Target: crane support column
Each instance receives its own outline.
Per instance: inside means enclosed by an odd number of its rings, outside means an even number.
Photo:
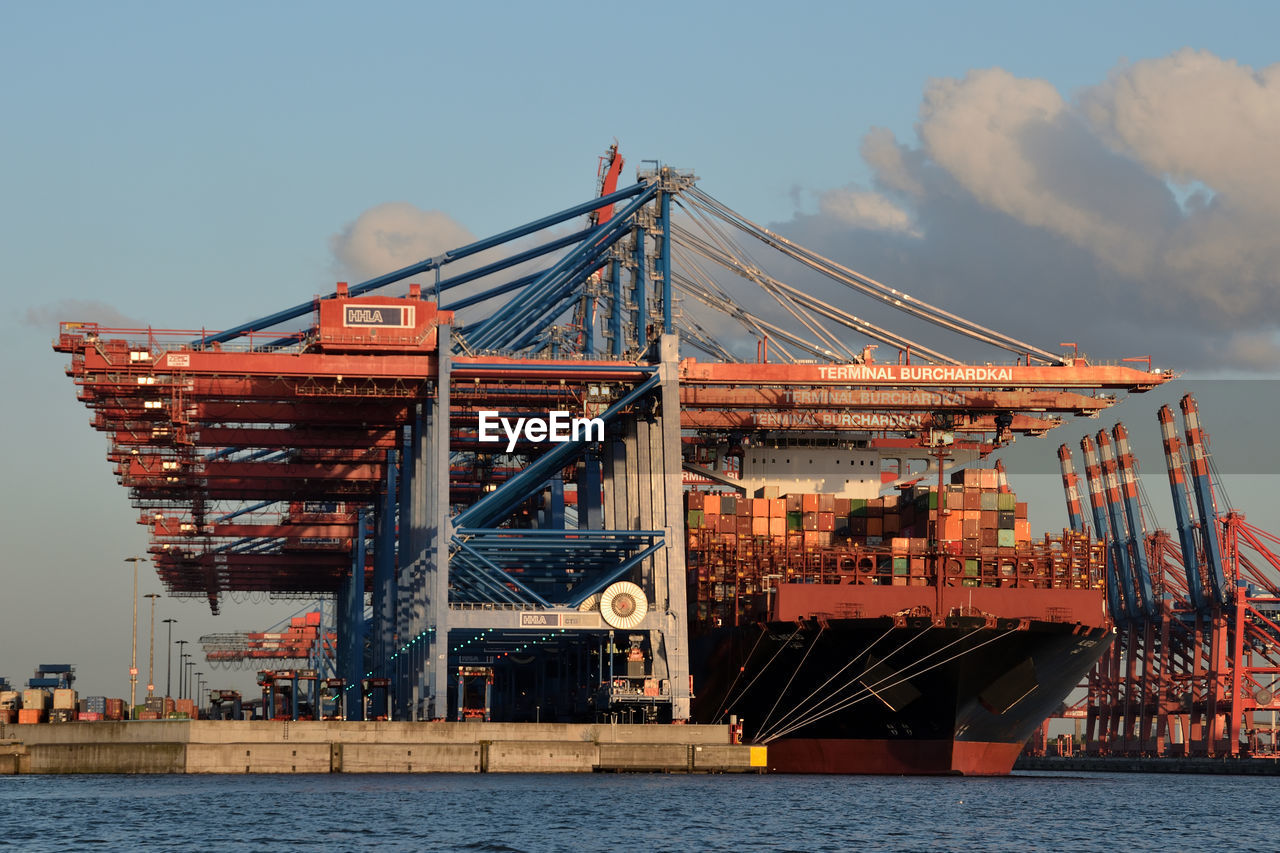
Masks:
[[[390,448],[385,453],[386,465],[385,489],[379,498],[375,526],[374,575],[371,599],[372,609],[372,658],[375,670],[381,670],[392,653],[395,633],[396,586],[396,538],[398,506],[398,449]],[[348,685],[358,686],[358,682],[348,681]]]
[[[418,444],[422,426],[421,405],[415,407],[413,422],[404,429],[401,469],[398,493],[399,510],[398,514],[397,561],[392,629],[392,640],[387,649],[387,656],[380,661],[386,676],[392,679],[391,702],[393,716],[398,719],[408,719],[409,696],[407,658],[404,652],[404,645],[409,635],[409,613],[413,555],[415,554],[414,521],[415,503],[412,499],[414,485],[418,478]]]
[[[647,280],[645,247],[646,231],[641,225],[634,228],[635,240],[635,267],[633,283],[633,297],[635,301],[635,336],[637,348],[642,352],[646,349],[647,339],[648,311]]]
[[[402,599],[398,612],[399,630],[395,649],[392,654],[396,672],[397,716],[407,720],[417,720],[422,690],[422,662],[420,637],[425,633],[425,552],[427,547],[429,518],[427,496],[431,489],[431,442],[433,431],[431,400],[417,404],[411,435],[411,448],[407,453],[407,486],[404,508],[408,509],[406,525],[402,508],[402,527],[407,529],[407,538],[403,543],[399,587]]]
[[[362,508],[358,513],[355,534],[353,540],[351,573],[343,585],[341,599],[337,608],[340,643],[338,669],[340,677],[345,679],[347,684],[359,684],[363,674],[365,566],[366,560],[365,538],[367,530],[367,512]],[[345,691],[343,699],[347,719],[360,719],[360,697],[358,691]]]
[[[672,720],[687,720],[690,716],[690,694],[687,605],[686,560],[684,528],[682,448],[679,412],[679,344],[677,335],[665,334],[660,339],[660,363],[662,417],[661,426],[661,464],[665,518],[655,518],[663,527],[666,545],[659,553],[658,563],[662,571],[655,574],[657,603],[663,614],[663,631],[662,642],[673,699]]]
[[[662,278],[663,334],[670,335],[673,330],[671,266],[671,253],[670,192],[663,191],[660,196],[660,201],[662,240],[660,251],[660,274]]]
[[[623,310],[622,269],[620,260],[615,258],[610,265],[611,309],[609,323],[609,331],[611,354],[616,358],[621,356],[625,351],[625,344],[623,332]]]
[[[432,475],[428,487],[429,538],[425,551],[426,635],[420,644],[429,656],[426,662],[430,680],[426,686],[425,711],[427,719],[442,720],[446,718],[449,692],[448,660],[449,616],[448,598],[449,584],[449,555],[448,544],[452,536],[449,487],[450,479],[450,383],[452,342],[449,325],[438,326],[439,341],[438,374],[435,399],[430,403],[432,411],[430,445]]]
[[[602,511],[602,484],[601,461],[598,451],[590,450],[584,454],[578,485],[578,497],[579,529],[602,529],[603,520]]]

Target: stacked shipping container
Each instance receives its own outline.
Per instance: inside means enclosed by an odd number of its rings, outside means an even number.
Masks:
[[[921,485],[902,489],[900,494],[867,500],[839,498],[829,494],[780,494],[770,486],[750,498],[712,492],[689,492],[686,496],[690,597],[697,605],[693,619],[718,624],[767,611],[769,592],[779,583],[848,583],[928,586],[934,584],[940,564],[949,586],[1076,588],[1101,586],[1102,547],[1084,536],[1067,531],[1060,537],[1032,541],[1026,507],[1010,490],[1001,490],[995,470],[968,469],[956,473],[943,489],[940,512],[938,487]]]

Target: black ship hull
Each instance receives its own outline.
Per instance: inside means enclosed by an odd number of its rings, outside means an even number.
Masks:
[[[732,714],[743,724],[745,741],[768,744],[769,768],[775,772],[999,775],[1008,773],[1023,744],[1064,699],[1110,645],[1111,629],[1072,622],[956,617],[936,626],[929,617],[885,617],[809,620],[717,629],[693,638],[694,721],[723,723]]]

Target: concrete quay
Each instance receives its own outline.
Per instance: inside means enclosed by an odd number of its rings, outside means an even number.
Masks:
[[[765,747],[731,744],[728,726],[684,725],[298,721],[294,722],[162,720],[19,725],[0,723],[0,774],[291,773],[665,772],[672,773],[765,772]]]

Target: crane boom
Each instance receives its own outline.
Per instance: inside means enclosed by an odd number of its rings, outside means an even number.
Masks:
[[[1157,607],[1153,595],[1152,581],[1146,553],[1146,543],[1147,535],[1139,498],[1136,474],[1136,463],[1130,448],[1127,431],[1121,422],[1112,427],[1117,452],[1122,501],[1129,528],[1128,548],[1137,584],[1138,604],[1148,618],[1155,618]]]
[[[1079,487],[1079,477],[1075,470],[1068,445],[1064,443],[1058,448],[1058,455],[1066,500],[1070,529],[1080,532],[1085,532],[1085,526],[1082,511],[1082,505]]]
[[[1085,461],[1085,471],[1096,535],[1101,540],[1109,543],[1109,558],[1107,562],[1107,590],[1108,604],[1113,620],[1120,626],[1128,624],[1132,588],[1121,584],[1119,576],[1120,555],[1116,537],[1112,534],[1108,519],[1102,472],[1097,451],[1092,439],[1087,435],[1081,439],[1081,446]]]
[[[1207,613],[1210,603],[1205,591],[1201,564],[1195,537],[1196,520],[1194,515],[1193,500],[1185,472],[1181,441],[1177,435],[1173,411],[1166,405],[1160,408],[1157,415],[1160,425],[1172,498],[1182,557],[1191,602],[1197,612]]]
[[[1214,501],[1207,449],[1207,440],[1200,426],[1198,407],[1192,394],[1187,394],[1179,401],[1183,414],[1185,435],[1190,454],[1192,479],[1201,522],[1200,531],[1215,602],[1224,605],[1230,596],[1224,576],[1223,560],[1218,531],[1218,523]]]

